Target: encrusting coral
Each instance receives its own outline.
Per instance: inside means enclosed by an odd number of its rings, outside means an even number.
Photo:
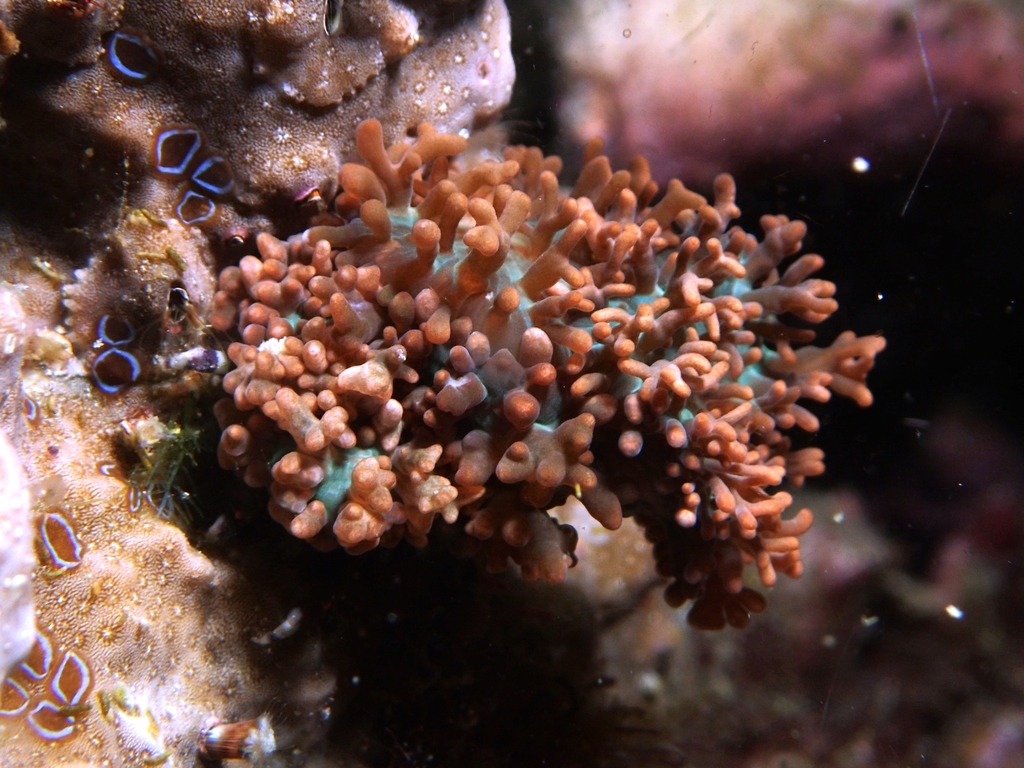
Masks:
[[[275,596],[253,588],[236,564],[199,552],[181,529],[167,520],[168,490],[147,471],[141,480],[126,471],[126,448],[157,464],[191,426],[170,421],[213,374],[196,370],[171,370],[145,343],[125,347],[142,368],[139,379],[108,392],[94,372],[57,367],[31,355],[0,371],[13,379],[9,400],[16,410],[0,431],[0,595],[1,661],[11,667],[0,679],[0,763],[20,765],[196,766],[196,739],[210,715],[241,719],[259,714],[270,700],[283,701],[279,675],[299,684],[301,702],[291,702],[314,727],[323,727],[320,713],[333,689],[333,677],[315,646],[282,654],[271,648],[254,658],[252,640],[277,624],[284,613]],[[165,289],[172,266],[126,271],[124,306],[99,305],[94,312],[117,311],[137,322],[146,283]],[[194,337],[195,329],[168,330],[175,318],[168,317],[157,335],[167,341],[158,350],[161,354]],[[0,340],[16,313],[11,289],[0,285]],[[41,332],[22,329],[20,337],[3,348],[39,348]],[[109,314],[95,335],[122,343]],[[99,295],[83,270],[77,299]],[[3,432],[9,431],[17,448],[29,447],[18,457]],[[102,275],[104,264],[91,266]]]
[[[354,126],[370,114],[381,118],[394,139],[427,119],[452,131],[467,130],[494,119],[509,100],[514,79],[508,14],[502,1],[446,0],[442,3],[408,3],[395,0],[289,0],[165,2],[161,0],[0,0],[0,60],[10,77],[0,83],[0,109],[10,128],[0,158],[10,184],[20,186],[27,201],[37,189],[62,201],[54,207],[67,225],[94,235],[127,203],[229,237],[295,216],[297,208],[333,194],[332,181],[351,146]],[[13,200],[18,215],[31,219],[39,212]],[[42,229],[52,229],[54,211],[48,209]]]
[[[10,250],[0,261],[0,272],[13,282],[0,282],[0,647],[5,674],[0,679],[0,764],[21,765],[195,766],[196,739],[210,716],[240,720],[259,715],[269,700],[282,701],[278,674],[303,679],[300,712],[319,712],[333,689],[333,676],[314,649],[285,657],[273,648],[252,659],[252,638],[266,634],[291,607],[249,584],[238,565],[200,552],[181,529],[194,485],[182,484],[183,470],[197,447],[197,414],[224,355],[212,346],[204,321],[217,286],[208,247],[198,230],[134,209],[106,233],[106,248],[74,273],[61,261],[36,258],[23,232],[4,241]],[[64,323],[53,319],[63,295]],[[302,658],[302,672],[287,667]]]
[[[764,586],[802,572],[798,538],[812,523],[809,509],[785,519],[792,497],[777,488],[785,479],[797,486],[825,469],[820,448],[794,449],[786,430],[818,431],[819,421],[798,399],[826,401],[833,391],[869,406],[865,377],[885,339],[843,332],[829,347],[813,347],[811,329],[837,310],[834,284],[811,276],[824,265],[820,255],[797,256],[806,226],[781,216],[762,217],[763,241],[729,223],[739,216],[732,177],[717,177],[713,204],[673,179],[660,198],[645,160],[614,173],[596,141],[587,146],[582,171],[571,193],[559,189],[560,160],[533,149],[509,147],[502,159],[466,160],[466,140],[420,124],[415,138],[386,148],[381,123],[368,119],[355,132],[360,160],[341,167],[335,209],[284,242],[265,232],[257,238],[258,253],[221,272],[210,323],[223,332],[237,327],[241,339],[227,349],[235,368],[223,378],[228,395],[215,409],[222,430],[219,463],[239,471],[249,485],[271,489],[270,514],[298,537],[357,553],[404,539],[422,546],[437,516],[481,542],[490,568],[503,571],[510,557],[527,577],[561,581],[574,558],[575,531],[549,514],[573,494],[602,526],[614,530],[630,514],[646,529],[673,605],[693,600],[690,622],[702,627],[743,626],[765,601],[743,583],[744,565],[753,563]]]

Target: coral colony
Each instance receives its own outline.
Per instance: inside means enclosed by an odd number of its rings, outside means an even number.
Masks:
[[[846,332],[820,347],[811,328],[836,312],[835,284],[816,277],[824,259],[799,253],[806,227],[781,215],[761,217],[762,240],[738,227],[733,178],[717,177],[711,202],[674,179],[661,191],[646,160],[614,172],[598,141],[589,143],[573,189],[559,186],[560,159],[519,145],[490,157],[464,137],[507,104],[512,80],[507,13],[501,3],[448,2],[435,19],[388,0],[240,4],[183,17],[178,3],[0,2],[0,67],[8,68],[3,115],[14,128],[4,159],[13,178],[35,184],[52,168],[93,169],[67,206],[81,226],[25,226],[22,212],[0,212],[6,250],[0,260],[0,577],[0,761],[20,765],[195,765],[242,757],[260,760],[279,748],[268,705],[303,714],[292,748],[322,740],[336,683],[323,628],[303,631],[302,609],[286,602],[299,576],[281,572],[281,593],[261,594],[231,559],[200,551],[182,530],[193,502],[179,481],[201,445],[196,392],[224,391],[212,409],[220,429],[217,459],[252,487],[269,489],[269,514],[295,536],[320,549],[424,546],[432,530],[443,530],[496,572],[515,562],[524,578],[560,582],[575,561],[576,530],[559,519],[561,505],[574,498],[607,530],[631,517],[644,528],[672,606],[690,603],[688,620],[699,628],[743,627],[766,603],[743,579],[750,564],[765,587],[802,572],[799,538],[812,523],[809,509],[787,515],[792,487],[825,470],[821,449],[794,446],[790,432],[815,433],[820,422],[800,401],[825,402],[833,392],[870,405],[865,379],[885,339]],[[247,254],[225,267],[217,275],[210,246],[232,244]],[[86,137],[92,155],[53,139],[48,122]],[[77,263],[45,238],[82,237]],[[25,170],[37,139],[53,162]],[[210,93],[231,94],[231,106],[209,113]],[[273,55],[284,48],[304,52],[292,60]]]
[[[820,256],[806,254],[779,268],[799,250],[805,225],[766,215],[763,242],[728,223],[739,215],[731,176],[716,179],[714,204],[673,180],[661,198],[644,160],[614,174],[596,142],[588,145],[586,162],[571,193],[559,188],[560,160],[523,147],[506,148],[503,159],[461,164],[465,141],[421,124],[416,139],[385,147],[380,124],[370,119],[356,129],[360,161],[342,166],[335,214],[284,242],[264,232],[258,239],[259,254],[221,272],[211,323],[221,331],[237,329],[242,339],[227,349],[234,368],[223,381],[230,398],[218,403],[220,465],[240,470],[248,485],[271,488],[270,514],[298,537],[357,553],[404,539],[421,546],[437,517],[479,540],[490,568],[503,571],[511,558],[527,577],[561,581],[574,556],[576,532],[549,513],[574,494],[601,525],[614,530],[630,514],[646,529],[673,605],[695,600],[688,619],[701,628],[745,625],[764,599],[743,585],[744,564],[753,563],[764,586],[801,573],[798,537],[812,524],[810,510],[783,519],[793,497],[775,489],[786,478],[796,486],[825,469],[820,448],[793,449],[784,430],[818,431],[818,419],[797,400],[826,401],[833,390],[865,406],[872,401],[864,380],[885,340],[843,333],[828,347],[811,346],[814,331],[786,325],[780,315],[818,324],[837,309],[834,284],[810,276],[824,265]]]

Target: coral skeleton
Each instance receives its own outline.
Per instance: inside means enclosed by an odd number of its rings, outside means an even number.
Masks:
[[[783,216],[763,216],[761,240],[730,223],[739,216],[732,177],[716,178],[712,203],[673,179],[661,195],[643,158],[614,173],[598,142],[588,143],[581,172],[571,192],[559,187],[560,159],[523,147],[508,147],[500,159],[467,160],[465,140],[422,123],[414,138],[386,147],[381,123],[367,119],[355,131],[359,160],[342,166],[333,211],[320,215],[306,231],[281,240],[266,232],[257,237],[258,252],[221,271],[210,323],[240,336],[227,350],[234,367],[223,379],[228,396],[214,408],[222,431],[218,452],[222,467],[237,470],[249,486],[270,488],[269,513],[297,537],[358,553],[404,540],[423,546],[438,516],[479,544],[490,570],[501,571],[513,560],[525,577],[561,581],[574,560],[575,530],[551,515],[573,495],[603,527],[615,530],[628,515],[644,527],[673,605],[694,601],[688,620],[700,627],[742,626],[765,605],[762,595],[744,585],[744,567],[752,563],[764,587],[802,571],[798,537],[812,524],[809,509],[785,516],[793,497],[778,486],[823,473],[823,452],[816,447],[795,448],[787,431],[817,432],[820,422],[799,400],[827,401],[833,391],[867,407],[872,399],[864,380],[885,339],[843,332],[827,347],[814,346],[811,328],[836,312],[835,284],[812,276],[825,264],[820,255],[797,255],[807,227]]]

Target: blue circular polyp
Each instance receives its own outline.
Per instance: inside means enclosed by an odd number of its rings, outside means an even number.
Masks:
[[[197,167],[192,176],[192,181],[197,185],[213,195],[226,195],[233,188],[233,180],[230,175],[230,169],[225,159],[219,156],[212,156],[207,158]]]
[[[143,82],[153,75],[159,63],[158,57],[145,39],[141,36],[122,31],[116,31],[111,36],[107,45],[108,61],[115,71],[129,81],[134,82]]]
[[[119,391],[123,386],[136,382],[141,369],[138,361],[130,354],[121,349],[115,347],[102,352],[95,360],[92,369],[93,377],[96,383],[104,392],[113,393]]]
[[[184,224],[189,225],[201,223],[211,218],[216,210],[215,204],[207,198],[192,191],[187,190],[175,210],[177,216]]]
[[[97,329],[97,335],[99,339],[113,346],[118,346],[126,344],[132,341],[135,337],[135,333],[134,329],[129,322],[119,317],[108,315],[104,315],[100,319]]]
[[[156,170],[161,173],[174,176],[178,176],[184,174],[201,146],[201,138],[199,132],[193,128],[171,128],[163,131],[157,136],[155,144]]]

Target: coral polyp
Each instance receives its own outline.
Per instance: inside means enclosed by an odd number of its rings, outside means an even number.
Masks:
[[[560,159],[523,147],[509,147],[501,159],[465,160],[466,141],[423,124],[414,139],[385,148],[381,125],[370,119],[356,130],[360,160],[342,166],[334,211],[284,242],[265,232],[257,238],[258,253],[221,272],[211,324],[241,334],[227,352],[235,367],[223,380],[229,397],[218,404],[220,464],[239,471],[250,486],[270,488],[270,514],[298,537],[356,553],[405,540],[421,546],[438,516],[480,542],[492,570],[516,561],[525,577],[560,581],[572,561],[576,533],[551,515],[572,495],[604,526],[614,530],[630,514],[647,530],[662,574],[674,578],[665,595],[673,604],[696,601],[689,620],[702,627],[743,626],[764,600],[743,584],[744,565],[753,563],[764,586],[801,572],[799,537],[812,523],[808,509],[785,518],[792,496],[777,488],[786,480],[797,486],[825,469],[821,449],[794,449],[786,430],[817,431],[818,420],[799,400],[827,401],[833,391],[867,406],[872,400],[864,379],[885,339],[844,333],[824,349],[810,344],[816,334],[806,328],[836,312],[835,284],[811,276],[824,265],[816,254],[796,257],[807,227],[780,216],[762,217],[762,241],[730,222],[739,216],[732,177],[716,178],[713,203],[673,179],[660,197],[645,160],[614,173],[597,142],[588,145],[582,170],[571,193],[559,187]]]

